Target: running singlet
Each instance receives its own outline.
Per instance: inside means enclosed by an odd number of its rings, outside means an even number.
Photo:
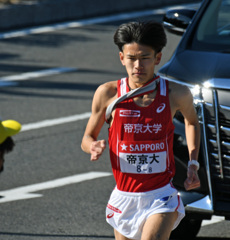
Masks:
[[[173,152],[173,144],[174,126],[172,122],[168,91],[168,81],[161,78],[156,90],[157,92],[154,100],[148,107],[140,107],[131,99],[127,99],[117,104],[112,125],[109,129],[109,136],[110,156],[112,168],[118,190],[129,192],[144,192],[153,190],[164,186],[170,182],[175,173],[175,166]],[[117,81],[118,97],[128,92],[129,90],[126,77]]]

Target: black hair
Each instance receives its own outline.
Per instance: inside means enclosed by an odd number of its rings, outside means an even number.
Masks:
[[[124,24],[121,25],[116,31],[114,35],[114,42],[118,47],[120,51],[123,51],[123,46],[126,44],[134,43],[134,42],[138,44],[149,46],[157,53],[162,51],[163,47],[165,47],[167,40],[165,32],[163,27],[161,23],[150,21],[148,22],[131,22]]]

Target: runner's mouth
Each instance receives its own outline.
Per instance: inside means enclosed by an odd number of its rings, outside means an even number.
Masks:
[[[145,75],[145,73],[143,72],[137,72],[133,73],[133,75]]]

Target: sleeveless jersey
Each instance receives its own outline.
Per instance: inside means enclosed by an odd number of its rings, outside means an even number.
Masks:
[[[109,129],[109,138],[110,156],[112,168],[118,190],[129,192],[144,192],[153,190],[164,186],[171,181],[175,173],[175,166],[173,152],[173,146],[174,126],[172,122],[168,91],[168,81],[161,78],[155,91],[157,91],[155,99],[149,106],[141,107],[136,104],[133,99],[127,99],[117,104],[112,125]],[[118,97],[129,91],[128,82],[128,78],[125,78],[118,80],[117,85]]]

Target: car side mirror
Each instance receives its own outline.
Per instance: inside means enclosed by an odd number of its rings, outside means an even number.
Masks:
[[[163,24],[166,29],[168,31],[181,36],[186,30],[196,12],[196,10],[190,9],[173,9],[175,10],[171,10],[167,11],[165,15],[163,20]]]

